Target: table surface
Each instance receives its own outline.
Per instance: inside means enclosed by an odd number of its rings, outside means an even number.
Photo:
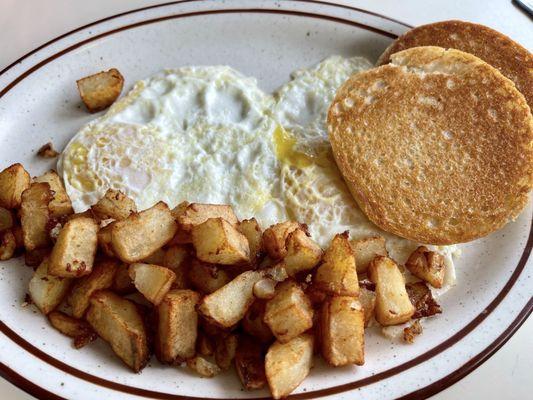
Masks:
[[[70,30],[99,19],[125,11],[162,2],[150,0],[96,0],[86,1],[64,0],[26,0],[22,2],[18,0],[0,0],[0,24],[2,31],[0,38],[0,70],[24,54],[45,42]],[[513,38],[531,51],[533,47],[533,20],[509,0],[438,0],[432,1],[430,8],[424,0],[404,0],[400,6],[397,0],[361,0],[343,1],[336,2],[352,5],[387,15],[394,15],[397,19],[415,25],[446,19],[461,19],[485,24]],[[463,397],[488,400],[519,400],[530,398],[533,387],[531,373],[533,366],[533,318],[529,318],[514,336],[490,359],[469,375],[451,387],[431,398],[435,400],[448,400]],[[33,398],[0,377],[0,391],[2,399],[19,400],[28,400]]]

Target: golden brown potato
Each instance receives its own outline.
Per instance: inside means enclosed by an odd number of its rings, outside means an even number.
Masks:
[[[252,338],[246,335],[244,335],[239,338],[239,342],[236,350],[235,359],[235,368],[243,386],[247,390],[251,390],[260,389],[266,385],[266,379],[263,353],[261,345]]]
[[[85,217],[80,217],[67,222],[60,232],[51,254],[49,271],[52,275],[64,277],[80,277],[91,273],[97,248],[97,239],[98,225],[94,219]]]
[[[22,199],[21,197],[23,192],[30,187],[31,181],[31,177],[21,164],[16,163],[0,172],[0,207],[8,209],[12,209],[20,207]]]
[[[192,228],[192,241],[198,259],[205,262],[227,265],[250,263],[250,251],[248,242],[245,236],[238,231],[232,224],[221,218],[211,218]]]
[[[174,209],[174,215],[181,229],[186,232],[192,231],[193,227],[199,225],[212,218],[221,218],[225,220],[230,224],[236,226],[238,221],[231,206],[227,205],[204,204],[194,203],[191,204],[183,203]]]
[[[122,263],[117,269],[112,286],[112,290],[120,294],[128,294],[136,291],[135,287],[130,277],[129,272],[129,265]]]
[[[218,366],[223,370],[228,370],[231,366],[235,357],[236,352],[238,344],[238,338],[236,334],[229,334],[225,336],[220,336],[216,337],[215,342],[215,360]]]
[[[301,223],[289,221],[273,225],[264,231],[263,236],[263,246],[269,257],[275,260],[279,260],[283,258],[287,255],[287,249],[286,242],[288,235],[298,228],[301,228]]]
[[[162,264],[165,267],[173,271],[176,276],[176,278],[172,285],[172,289],[186,289],[188,286],[187,272],[189,267],[189,256],[187,247],[180,245],[174,245],[167,248],[164,254]]]
[[[138,372],[144,367],[149,358],[149,351],[147,343],[147,336],[142,317],[137,307],[134,303],[115,294],[107,290],[104,290],[95,292],[91,297],[90,306],[87,312],[86,319],[99,336],[109,343],[114,351],[133,371]]]
[[[72,214],[73,212],[71,201],[58,174],[52,170],[34,179],[34,182],[48,183],[53,193],[53,197],[49,204],[50,216],[53,217],[59,217]]]
[[[255,297],[259,299],[264,299],[268,300],[272,299],[275,295],[277,282],[272,279],[273,278],[265,277],[255,283],[253,291]]]
[[[166,294],[157,308],[158,322],[158,326],[156,338],[156,346],[158,359],[162,362],[169,363],[180,362],[194,356],[197,336],[198,316],[196,310],[196,306],[200,299],[200,295],[194,291],[174,289],[170,291]]]
[[[6,208],[0,207],[0,232],[13,228],[15,224],[15,219],[12,212]]]
[[[177,226],[167,205],[163,202],[159,202],[151,208],[138,213],[134,213],[124,220],[115,222],[111,224],[111,240],[113,251],[123,262],[130,263],[138,262],[147,257],[162,247],[173,238],[177,230]]]
[[[325,360],[331,365],[336,366],[340,366],[352,364],[360,365],[364,365],[364,311],[356,297],[344,296],[335,296],[327,299],[322,305],[320,319],[321,347],[322,354]]]
[[[255,264],[263,251],[262,236],[262,231],[260,226],[255,218],[240,221],[238,225],[238,230],[247,238],[249,245],[250,251],[250,255],[251,263]]]
[[[54,310],[61,302],[67,294],[72,282],[72,279],[58,277],[48,274],[49,261],[46,257],[33,274],[29,284],[29,294],[33,302],[40,310],[45,315]]]
[[[76,280],[67,299],[68,304],[71,306],[72,314],[75,318],[82,318],[89,305],[91,295],[98,290],[106,289],[110,288],[113,284],[116,272],[119,267],[119,261],[109,259],[96,262],[92,271],[90,274],[78,280]]]
[[[97,335],[91,327],[86,321],[68,316],[67,314],[57,311],[53,311],[48,314],[48,318],[52,326],[64,335],[74,338],[74,348],[80,348],[96,339]]]
[[[276,342],[270,346],[265,358],[265,371],[267,379],[273,398],[278,399],[288,396],[294,389],[296,389],[309,373],[313,363],[313,353],[314,343],[313,336],[309,334],[303,334],[286,343]]]
[[[50,141],[42,146],[41,146],[37,152],[37,156],[44,158],[54,158],[58,156],[60,154],[54,148],[52,143]]]
[[[15,237],[12,230],[7,230],[0,232],[0,261],[8,260],[14,256],[17,245]]]
[[[422,334],[423,330],[421,323],[420,325],[420,320],[416,320],[413,322],[407,327],[403,329],[403,340],[407,343],[411,344],[414,343],[415,337],[421,334]]]
[[[415,309],[410,300],[405,287],[405,280],[400,270],[394,261],[388,257],[378,256],[371,263],[368,270],[370,279],[376,284],[376,302],[375,309],[376,319],[380,324],[384,326],[400,324],[409,320],[415,311]]]
[[[348,237],[348,233],[336,235],[325,253],[323,262],[317,270],[313,283],[317,288],[331,295],[348,296],[357,296],[359,292],[359,287],[355,259]]]
[[[80,96],[88,111],[92,113],[100,111],[110,106],[118,97],[122,90],[124,82],[124,78],[116,68],[113,68],[107,71],[103,71],[83,78],[76,81]]]
[[[313,310],[310,302],[301,288],[298,283],[292,280],[287,280],[277,286],[275,297],[267,302],[264,317],[264,321],[269,327],[279,342],[286,343],[312,327],[313,323]]]
[[[115,257],[113,250],[111,239],[111,234],[113,227],[112,223],[99,230],[97,236],[98,242],[98,246],[106,256],[111,257]]]
[[[388,254],[386,247],[385,239],[380,236],[366,238],[355,240],[351,240],[351,245],[354,253],[357,271],[360,274],[365,273],[371,261],[377,256],[387,256]]]
[[[204,294],[210,294],[221,288],[232,280],[231,279],[227,272],[216,265],[203,262],[193,258],[190,263],[188,275],[188,280],[193,287]]]
[[[209,378],[213,377],[217,375],[222,371],[219,366],[211,362],[200,356],[196,356],[187,360],[187,366],[192,370],[202,377],[206,377]]]
[[[374,317],[375,304],[376,298],[375,292],[367,289],[361,286],[358,299],[362,306],[364,311],[365,327],[369,324],[370,320]]]
[[[30,251],[39,248],[48,247],[51,243],[48,227],[47,228],[50,216],[49,204],[53,197],[52,192],[48,183],[32,183],[29,188],[22,193],[21,210],[21,221],[24,243],[26,250]]]
[[[257,271],[246,271],[238,276],[220,289],[204,297],[201,302],[199,308],[200,313],[210,321],[224,328],[228,328],[232,327],[242,319],[254,300],[253,291],[253,287],[257,281],[261,279],[263,274]]]
[[[444,256],[436,252],[431,251],[424,246],[420,246],[410,255],[405,265],[410,272],[417,277],[427,282],[435,288],[441,288],[444,280],[445,271]]]
[[[103,197],[94,205],[91,208],[96,218],[100,220],[112,219],[117,220],[123,220],[130,216],[130,214],[137,212],[136,202],[118,190],[108,189]]]
[[[323,253],[321,248],[301,229],[297,229],[288,234],[286,241],[286,253],[280,265],[284,267],[289,276],[294,276],[300,272],[309,270],[315,267],[320,262]]]
[[[134,263],[129,266],[129,274],[137,290],[148,300],[156,306],[161,302],[163,298],[170,289],[172,284],[175,279],[175,274],[169,269],[161,266],[141,263]]]

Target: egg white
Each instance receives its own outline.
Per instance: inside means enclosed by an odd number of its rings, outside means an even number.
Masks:
[[[119,189],[134,199],[140,209],[148,208],[159,200],[165,201],[172,207],[183,201],[225,204],[231,204],[239,218],[256,217],[263,227],[292,218],[308,224],[311,236],[325,248],[334,235],[347,230],[353,238],[381,235],[387,239],[387,247],[392,257],[402,264],[418,244],[380,230],[365,217],[351,196],[333,159],[326,128],[327,111],[337,89],[349,76],[372,67],[369,61],[361,57],[347,58],[332,56],[312,68],[296,70],[291,76],[291,80],[272,95],[262,92],[255,81],[226,66],[189,67],[166,71],[135,84],[134,89],[112,106],[104,115],[85,126],[73,138],[61,156],[58,165],[75,210],[82,211],[94,204],[110,188]],[[451,263],[451,247],[441,248]]]

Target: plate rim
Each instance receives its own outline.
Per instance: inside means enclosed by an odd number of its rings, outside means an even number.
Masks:
[[[369,377],[344,384],[322,389],[291,395],[290,398],[306,399],[331,395],[345,392],[389,378],[424,362],[434,357],[460,341],[484,321],[498,306],[517,281],[527,264],[533,245],[533,224],[530,219],[529,235],[520,259],[511,276],[502,289],[484,310],[459,331],[433,348],[409,361]],[[325,19],[357,26],[393,38],[397,36],[388,32],[353,21],[316,13],[292,10],[274,9],[261,6],[255,8],[217,9],[161,16],[124,25],[85,39],[81,39],[64,49],[56,52],[33,65],[11,81],[0,92],[0,99],[22,80],[51,61],[83,45],[114,33],[139,26],[171,19],[203,15],[233,13],[278,13]],[[473,371],[487,360],[510,339],[533,311],[533,296],[530,299],[505,330],[490,344],[466,363],[447,375],[421,388],[400,397],[397,399],[422,399],[435,394],[452,385]],[[147,396],[163,399],[198,399],[200,398],[152,391],[123,384],[119,384],[79,370],[51,356],[29,343],[0,320],[0,331],[14,343],[52,367],[58,368],[91,384],[99,385],[109,389],[139,396]],[[161,7],[186,3],[202,2],[204,0],[182,0],[168,2],[135,9],[100,19],[60,35],[27,53],[0,71],[0,77],[27,58],[54,43],[84,29],[127,15]],[[30,394],[39,398],[65,399],[57,394],[53,393],[24,377],[0,361],[0,375],[16,386]],[[384,15],[359,8],[317,0],[290,0],[297,3],[310,3],[351,10],[375,16],[411,28],[412,26]],[[94,379],[88,379],[82,376],[87,375]],[[109,384],[102,385],[102,381]]]

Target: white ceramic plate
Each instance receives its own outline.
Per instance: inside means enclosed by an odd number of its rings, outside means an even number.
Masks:
[[[50,140],[60,149],[81,126],[92,118],[81,106],[74,82],[78,77],[115,66],[126,76],[127,89],[134,82],[164,68],[200,64],[227,64],[257,79],[264,90],[271,91],[286,81],[290,72],[299,67],[311,66],[332,53],[347,56],[361,55],[375,60],[393,38],[407,30],[408,26],[394,20],[394,15],[382,16],[361,10],[319,2],[238,0],[230,2],[187,1],[146,8],[106,19],[75,30],[35,50],[0,73],[0,167],[21,161],[34,175],[54,166],[35,157],[36,148]],[[426,322],[424,334],[412,345],[394,343],[376,333],[367,334],[366,366],[331,369],[318,360],[310,375],[291,397],[305,399],[331,395],[341,398],[424,398],[455,382],[480,364],[506,341],[531,312],[531,226],[532,208],[530,204],[517,220],[495,234],[462,247],[463,255],[457,262],[457,285],[440,299],[444,313]],[[197,378],[183,368],[162,367],[155,359],[141,374],[133,374],[123,366],[101,340],[78,351],[71,348],[69,339],[54,331],[32,307],[21,307],[32,270],[18,259],[0,265],[0,374],[39,398],[116,399],[136,396],[161,399],[194,398],[252,398],[269,396],[267,391],[244,392],[232,371],[211,380]]]

